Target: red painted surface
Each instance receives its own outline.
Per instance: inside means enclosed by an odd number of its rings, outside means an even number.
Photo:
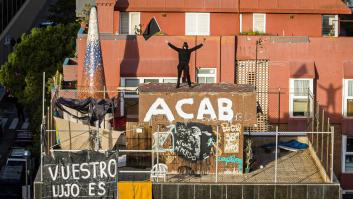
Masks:
[[[346,190],[352,190],[353,188],[353,174],[342,174],[340,180],[342,188]]]
[[[266,33],[270,35],[287,36],[296,36],[294,35],[303,36],[321,36],[322,24],[322,15],[316,14],[266,14]]]
[[[77,48],[77,87],[80,88],[82,87],[82,82],[83,68],[85,55],[86,45],[86,37],[82,38],[77,38],[76,44]],[[104,65],[104,61],[103,59],[103,63]],[[65,74],[64,75],[65,77]]]
[[[113,16],[114,11],[114,7],[115,1],[113,0],[98,0],[96,1],[97,7],[99,26],[99,30],[100,32],[109,33],[113,33],[114,19],[114,14]]]
[[[250,1],[246,0],[211,0],[213,1],[205,0],[135,0],[118,0],[115,9],[131,11],[180,11],[217,12],[256,12],[279,13],[324,13],[349,14],[350,11],[341,0],[313,0],[309,1],[305,0],[294,1],[284,0],[254,0]]]
[[[219,82],[222,73],[222,82],[234,83],[234,49],[235,41],[234,36],[222,37],[200,37],[192,36],[188,37],[166,36],[155,36],[146,41],[141,35],[131,39],[126,39],[120,36],[115,36],[117,39],[101,39],[101,43],[104,68],[106,83],[107,88],[120,86],[120,77],[177,77],[176,67],[178,63],[178,54],[167,45],[167,40],[180,48],[184,41],[188,41],[190,48],[200,43],[204,43],[203,47],[191,55],[190,62],[190,74],[192,79],[195,83],[196,70],[195,66],[200,67],[217,68],[218,80]],[[78,43],[79,56],[78,63],[78,86],[81,86],[82,71],[85,46],[85,38],[79,38]],[[221,44],[223,45],[221,50]]]
[[[210,18],[210,34],[213,35],[228,35],[228,36],[237,34],[240,32],[239,27],[240,29],[239,20],[239,14],[233,13],[211,13]]]
[[[114,22],[113,27],[113,31],[116,35],[117,34],[119,33],[120,23],[120,12],[118,11],[114,11],[113,16],[113,22]]]
[[[242,16],[242,32],[252,32],[253,30],[253,14],[251,13],[243,13]]]
[[[353,38],[333,38],[311,37],[309,43],[275,43],[270,41],[270,37],[261,37],[264,41],[262,47],[259,51],[259,59],[270,59],[269,76],[269,89],[276,90],[280,89],[285,94],[281,95],[281,117],[281,122],[288,122],[288,112],[289,98],[288,94],[289,80],[291,73],[295,72],[290,70],[290,61],[302,62],[313,61],[315,64],[315,73],[314,90],[316,90],[316,96],[319,103],[323,105],[327,111],[333,123],[341,121],[342,103],[342,80],[344,77],[343,68],[344,62],[352,60],[353,49],[349,47],[353,44]],[[255,59],[255,42],[260,37],[252,37],[242,36],[238,38],[237,53],[237,59],[242,60]],[[305,77],[309,69],[299,67],[297,73],[299,74],[295,77]],[[277,96],[271,96],[269,103],[269,107],[277,107]],[[277,108],[274,110],[270,110],[270,116],[277,117]]]
[[[140,14],[141,20],[142,21],[140,21],[143,26],[143,30],[144,30],[152,18],[155,17],[161,29],[161,31],[167,35],[185,35],[185,13],[177,12],[170,12],[166,13],[162,12],[143,12]]]
[[[351,136],[353,136],[353,119],[351,118],[344,118],[342,121],[342,130],[343,134]]]
[[[66,81],[76,81],[77,79],[77,65],[63,65],[63,72],[65,75],[63,80]]]
[[[210,34],[216,36],[221,35],[226,36],[239,34],[240,30],[239,12],[243,14],[242,27],[242,32],[248,32],[253,31],[252,13],[266,13],[266,32],[268,35],[289,36],[321,36],[322,14],[350,14],[351,10],[346,7],[340,0],[315,0],[311,1],[301,0],[297,2],[285,0],[252,1],[238,0],[217,0],[213,1],[205,0],[136,0],[132,1],[126,0],[118,0],[114,6],[111,0],[97,0],[100,32],[111,33],[117,33],[119,29],[119,11],[130,11],[141,12],[141,23],[144,29],[150,20],[154,15],[160,25],[163,32],[167,35],[185,35],[185,12],[211,12]]]

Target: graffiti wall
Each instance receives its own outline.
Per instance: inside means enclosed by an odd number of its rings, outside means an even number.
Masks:
[[[153,137],[154,149],[157,150],[157,143],[159,143],[158,151],[162,152],[160,161],[168,165],[168,172],[172,173],[189,174],[206,174],[215,173],[216,167],[216,159],[218,162],[218,168],[219,174],[241,174],[243,171],[243,137],[242,126],[238,124],[223,123],[218,129],[218,143],[217,140],[217,130],[216,126],[207,125],[193,122],[187,123],[178,122],[174,125],[168,125],[159,132],[155,132]],[[215,157],[218,150],[218,158]],[[159,133],[159,140],[157,140],[158,136]]]
[[[218,158],[219,172],[226,174],[239,174],[243,173],[243,144],[244,140],[243,131],[241,124],[237,123],[234,124],[230,123],[222,123],[220,129],[221,131],[219,141],[220,148],[224,150],[220,152]]]
[[[79,152],[53,152],[53,156],[44,156],[43,161],[43,182],[44,180],[42,195],[43,198],[114,198],[116,194],[116,178],[118,163],[117,158],[115,154],[108,154],[91,151],[81,151]]]
[[[175,91],[174,85],[163,85],[159,84],[155,85],[140,85],[139,90],[139,122],[150,122],[155,117],[161,116],[167,121],[174,124],[177,122],[195,122],[211,124],[217,124],[225,122],[241,123],[245,125],[251,125],[256,123],[256,94],[250,89],[240,90],[236,87],[226,92],[222,90],[223,84],[215,84],[212,89],[200,87],[202,88],[193,88],[185,91],[181,90]],[[203,92],[207,89],[213,92]]]

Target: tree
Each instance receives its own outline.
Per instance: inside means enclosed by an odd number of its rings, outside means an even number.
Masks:
[[[11,94],[18,98],[19,102],[30,109],[30,113],[31,125],[34,130],[38,130],[41,122],[42,73],[45,71],[47,77],[51,77],[55,74],[57,70],[62,71],[62,64],[65,57],[70,57],[74,55],[76,34],[79,27],[79,24],[68,24],[44,28],[36,28],[32,29],[31,33],[22,35],[20,43],[16,44],[14,52],[10,53],[8,60],[0,69],[0,84],[4,86],[10,90]]]

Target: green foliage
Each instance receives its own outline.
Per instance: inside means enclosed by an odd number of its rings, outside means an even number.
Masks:
[[[83,9],[82,10],[79,14],[79,16],[77,20],[78,22],[87,24],[89,23],[89,19],[90,11],[92,7],[92,5],[90,4],[85,4]]]
[[[0,84],[8,88],[13,95],[18,98],[19,102],[30,109],[31,125],[33,129],[38,130],[41,122],[42,84],[42,73],[45,72],[47,77],[52,77],[58,70],[62,72],[62,64],[65,57],[69,57],[74,55],[76,34],[79,27],[79,24],[68,24],[66,25],[59,25],[40,29],[36,28],[32,29],[31,33],[22,35],[21,42],[16,45],[14,51],[9,55],[8,60],[0,69]]]
[[[241,32],[240,35],[254,36],[261,35],[268,35],[266,33],[255,31],[250,31],[246,32]]]
[[[50,15],[48,16],[49,20],[55,22],[59,24],[66,24],[75,22],[76,18],[76,12],[75,14],[76,6],[76,1],[74,0],[57,0],[57,2],[49,8]]]

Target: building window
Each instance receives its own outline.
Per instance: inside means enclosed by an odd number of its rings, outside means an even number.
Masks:
[[[353,173],[353,136],[349,136],[343,135],[342,138],[342,150],[343,154],[342,159],[343,163],[342,165],[342,169],[344,173]]]
[[[122,99],[120,102],[120,107],[123,107],[120,114],[125,116],[128,118],[136,119],[138,116],[138,98],[137,87],[142,83],[175,83],[177,82],[177,78],[173,77],[122,77],[121,80],[121,86],[126,88],[126,90],[122,93],[123,95]]]
[[[200,83],[216,83],[216,69],[214,68],[199,68],[197,71],[197,82]]]
[[[185,35],[210,35],[210,13],[186,13],[185,16]]]
[[[353,8],[353,0],[345,0],[346,5],[350,8]]]
[[[120,34],[125,34],[134,35],[140,32],[140,13],[138,12],[120,12]]]
[[[253,16],[253,32],[265,33],[266,31],[266,14],[254,13]]]
[[[290,112],[290,116],[293,117],[306,117],[310,116],[311,109],[312,105],[312,101],[309,96],[309,93],[312,93],[313,89],[313,79],[290,79]]]
[[[343,93],[343,115],[347,117],[353,117],[353,79],[345,79],[343,83],[344,90]]]
[[[322,18],[322,35],[325,36],[338,36],[338,15],[323,15]]]

